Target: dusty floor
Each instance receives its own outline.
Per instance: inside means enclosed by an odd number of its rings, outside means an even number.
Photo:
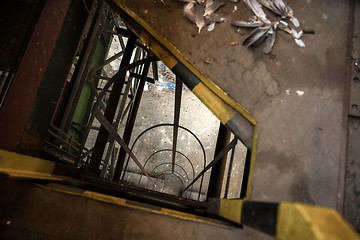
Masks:
[[[298,201],[336,208],[342,211],[344,180],[344,166],[346,154],[346,138],[347,96],[345,91],[348,80],[348,71],[351,63],[347,54],[348,41],[351,37],[350,6],[348,1],[333,1],[322,2],[309,0],[305,2],[287,1],[293,9],[303,28],[313,30],[316,34],[303,36],[303,40],[307,43],[306,48],[299,48],[287,33],[279,32],[271,55],[262,54],[261,48],[248,48],[244,46],[230,44],[235,41],[241,41],[245,38],[229,24],[220,24],[211,32],[202,31],[200,35],[196,33],[197,28],[182,16],[183,3],[179,1],[167,1],[164,7],[157,5],[152,1],[121,1],[139,16],[161,37],[171,42],[191,64],[248,110],[258,122],[259,134],[253,181],[252,199],[268,201]],[[218,11],[230,20],[247,19],[251,14],[242,1],[237,4],[237,11],[233,13],[234,3],[229,3]]]

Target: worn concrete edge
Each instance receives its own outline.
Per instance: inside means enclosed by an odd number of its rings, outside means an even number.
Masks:
[[[23,155],[8,151],[2,150],[0,148],[0,172],[13,178],[39,179],[45,180],[62,181],[60,177],[53,175],[56,163],[28,156]]]
[[[56,164],[53,162],[19,154],[0,149],[0,173],[7,175],[14,179],[33,179],[55,181],[64,181],[66,177],[57,176],[53,174]],[[40,184],[32,184],[32,185],[49,190],[77,196],[84,197],[99,201],[142,210],[158,214],[170,216],[183,219],[225,227],[231,227],[212,219],[211,219],[195,215],[165,208],[158,208],[154,206],[153,208],[149,205],[103,194],[90,191],[86,191],[82,190],[78,192],[67,190],[63,190],[67,187],[61,189],[42,185]]]
[[[305,239],[315,239],[319,240],[336,239],[343,240],[341,239],[356,240],[360,239],[358,234],[355,230],[335,209],[322,207],[299,203],[285,202],[280,202],[278,210],[276,224],[276,237],[279,239],[292,239],[296,240]]]
[[[134,12],[119,1],[107,0],[107,2],[116,10],[117,6],[118,7],[132,18],[146,30],[138,33],[141,39],[149,46],[151,50],[156,52],[157,54],[161,56],[167,61],[170,68],[175,67],[177,60],[173,58],[176,57],[171,51],[161,46],[162,42],[169,45],[175,49],[175,54],[178,53],[181,59],[183,57],[174,46],[165,39],[159,35],[138,16]],[[223,101],[227,104],[233,109],[240,113],[247,120],[254,126],[252,144],[252,153],[250,167],[249,177],[246,195],[246,198],[249,198],[252,188],[252,179],[254,164],[256,157],[256,147],[258,139],[258,126],[256,120],[252,117],[248,111],[233,99],[228,96],[225,92],[221,92],[230,98],[231,104],[230,104],[214,92],[214,96],[220,97],[219,102]],[[195,72],[201,75],[200,77],[193,72],[192,72],[204,85],[202,89],[206,88],[213,92],[206,84],[202,82],[203,78],[208,79],[199,72]],[[194,68],[189,62],[187,65],[184,64],[188,69],[190,64],[190,69]],[[160,40],[160,43],[155,42]],[[153,34],[149,33],[150,30]],[[234,104],[236,105],[234,109]]]
[[[209,224],[216,226],[230,229],[231,227],[225,223],[218,220],[203,217],[166,208],[160,208],[146,204],[142,204],[141,202],[136,202],[129,200],[121,198],[99,193],[90,191],[78,191],[70,190],[73,188],[69,188],[69,190],[65,190],[65,188],[56,188],[52,186],[47,186],[39,184],[31,184],[37,187],[51,191],[89,199],[126,208],[135,209],[155,214],[173,217],[179,219],[196,222],[200,223]]]
[[[211,199],[212,207],[208,210],[235,223],[246,225],[253,228],[276,237],[276,239],[292,239],[296,240],[309,239],[325,240],[330,239],[345,239],[352,240],[359,239],[359,235],[351,225],[334,209],[294,202],[281,202],[277,203],[249,201],[238,199]]]
[[[246,108],[241,105],[241,104],[237,102],[228,94],[213,82],[210,80],[194,66],[190,63],[173,44],[166,40],[163,36],[158,33],[139,16],[122,2],[121,0],[106,0],[111,7],[116,10],[116,7],[120,7],[124,11],[130,16],[161,44],[183,64],[197,77],[199,78],[201,82],[217,95],[221,99],[228,104],[237,111],[239,112],[248,120],[254,125],[256,125],[256,121]]]

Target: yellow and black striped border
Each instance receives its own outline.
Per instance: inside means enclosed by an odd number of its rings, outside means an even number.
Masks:
[[[60,176],[56,174],[58,167],[56,163],[33,157],[23,155],[3,150],[0,149],[0,175],[3,174],[14,179],[25,179],[48,180],[52,182],[72,181],[72,179],[64,176]],[[80,189],[74,190],[73,188],[63,187],[56,187],[53,185],[46,186],[37,184],[36,186],[50,190],[92,199],[116,205],[138,209],[158,214],[167,215],[178,218],[199,222],[204,222],[218,225],[227,226],[218,221],[191,214],[165,208],[163,208],[137,202],[90,191],[84,191]]]
[[[210,199],[209,204],[208,212],[224,218],[235,223],[245,225],[274,236],[278,239],[285,240],[285,239],[300,240],[306,239],[323,240],[333,239],[334,240],[351,240],[360,239],[358,234],[354,230],[334,209],[320,207],[297,203],[284,202],[276,203],[271,203],[251,201],[236,199]],[[64,181],[65,178],[54,174],[56,171],[56,163],[2,150],[0,150],[0,175],[5,174],[14,178],[37,179],[42,179],[54,181]],[[158,214],[171,216],[187,220],[225,226],[217,221],[178,211],[153,206],[133,201],[107,195],[90,191],[74,191],[73,189],[59,188],[51,186],[36,185],[49,190],[61,192],[121,206],[138,209]]]
[[[273,236],[277,239],[285,240],[289,239],[294,240],[330,240],[358,240],[359,236],[352,227],[334,209],[327,208],[298,203],[283,202],[277,203],[271,203],[251,201],[246,201],[238,199],[211,199],[208,211],[236,223],[248,226]]]
[[[205,76],[182,55],[178,49],[157,32],[132,10],[125,5],[124,1],[118,0],[106,0],[111,7],[117,12],[128,26],[149,48],[158,58],[166,64],[203,103],[211,112],[243,142],[245,146],[251,150],[250,171],[247,183],[246,197],[248,198],[251,191],[252,177],[252,173],[256,156],[256,150],[258,131],[257,122],[243,106],[237,102],[219,87]]]

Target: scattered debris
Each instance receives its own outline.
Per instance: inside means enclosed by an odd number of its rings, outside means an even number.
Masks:
[[[290,27],[288,23],[285,20],[289,19],[293,26],[296,28],[300,27],[300,23],[298,19],[294,15],[293,11],[289,5],[282,0],[244,0],[247,6],[251,9],[255,16],[251,18],[247,21],[232,21],[232,25],[236,27],[255,28],[246,38],[243,42],[243,45],[250,46],[257,46],[264,42],[263,53],[270,54],[275,43],[276,37],[276,31],[278,28],[293,36],[295,43],[300,47],[306,47],[305,43],[301,38],[305,32],[302,30],[298,31]],[[283,19],[281,20],[270,21],[267,17],[262,7],[263,6],[278,15]]]
[[[212,31],[215,27],[216,23],[225,22],[226,18],[221,17],[215,13],[220,7],[225,5],[227,1],[223,0],[179,0],[186,3],[184,7],[183,12],[184,16],[190,20],[191,22],[195,23],[198,28],[199,35],[201,31],[206,25],[208,31]]]
[[[165,5],[165,4],[164,0],[154,0],[155,3]]]
[[[306,47],[305,42],[304,44],[303,40],[299,39],[295,39],[297,38],[294,39],[296,44],[300,47],[304,47],[302,48]]]
[[[240,44],[240,42],[238,41],[234,41],[230,43],[231,46],[235,46]]]
[[[242,44],[246,46],[256,46],[263,44],[262,52],[266,54],[270,54],[275,43],[276,39],[276,31],[279,29],[287,33],[293,37],[296,44],[300,47],[306,47],[305,42],[301,39],[304,34],[314,34],[314,30],[295,30],[300,28],[300,22],[294,15],[292,8],[283,0],[243,0],[246,5],[251,9],[254,14],[255,15],[246,21],[240,20],[233,20],[230,24],[237,28],[236,32],[243,34],[239,28],[255,28],[243,41]],[[183,10],[183,15],[198,27],[198,35],[205,26],[208,32],[215,30],[216,23],[226,22],[227,19],[218,15],[216,11],[226,4],[226,0],[178,0],[185,3]],[[270,20],[267,17],[262,7],[264,7],[273,12],[280,17],[280,19]],[[233,13],[237,11],[238,7],[234,4]],[[229,0],[229,2],[238,3],[240,0]],[[229,45],[233,46],[238,45],[233,42]]]
[[[208,57],[205,61],[204,59],[204,63],[209,64],[211,64],[210,59]]]
[[[300,27],[300,23],[297,18],[294,17],[293,11],[291,8],[285,1],[281,0],[259,0],[260,4],[269,9],[275,13],[281,16],[282,19],[286,19],[289,18],[292,23],[293,23],[296,28]]]
[[[211,31],[214,30],[215,26],[215,22],[213,22],[209,24],[207,28],[207,31]]]
[[[304,91],[302,91],[299,90],[295,92],[300,96],[304,95]]]

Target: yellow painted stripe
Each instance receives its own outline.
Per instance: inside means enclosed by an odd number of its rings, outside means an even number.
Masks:
[[[203,103],[205,105],[212,111],[214,115],[218,117],[219,119],[224,125],[231,119],[234,114],[234,110],[231,108],[216,95],[210,90],[202,83],[198,83],[192,91]]]
[[[149,34],[145,31],[143,31],[139,36],[142,41],[146,43],[146,44],[153,53],[166,65],[171,69],[176,65],[178,61],[173,57],[174,56],[158,44],[156,40]]]
[[[241,224],[241,218],[243,201],[238,199],[220,199],[220,204],[219,215],[223,217],[236,223]]]
[[[47,186],[36,184],[34,184],[38,187],[53,191],[80,197],[84,197],[98,201],[125,207],[128,208],[135,209],[161,215],[165,215],[195,222],[199,222],[214,225],[224,227],[228,227],[224,223],[211,219],[200,218],[195,215],[185,213],[177,211],[164,208],[160,209],[149,208],[144,205],[143,206],[134,204],[128,204],[126,199],[124,199],[112,196],[94,192],[90,191],[86,191],[80,192],[79,191],[67,190],[62,188],[58,188],[51,186]]]
[[[103,194],[90,191],[84,191],[83,194],[88,197],[93,199],[102,201],[110,203],[113,203],[119,205],[124,205],[126,204],[126,200],[124,199],[111,196]]]
[[[172,55],[173,55],[192,72],[195,76],[221,99],[241,114],[250,122],[254,125],[256,125],[256,121],[250,114],[241,104],[237,102],[218,86],[210,80],[196,68],[192,65],[170,41],[166,40],[163,36],[158,33],[148,24],[132,10],[125,5],[124,1],[118,0],[106,0],[111,5],[115,4],[122,9],[129,15],[138,23],[151,35],[167,49],[169,50]],[[143,39],[140,37],[146,44],[150,43],[146,42],[147,38]],[[170,66],[167,67],[171,68]]]
[[[289,203],[284,202],[279,205],[276,234],[276,238],[280,240],[285,240],[289,239],[296,240],[301,240],[305,239],[310,240],[356,240],[360,239],[358,234],[354,230],[334,209],[325,208],[303,204]]]
[[[196,215],[186,213],[178,211],[165,208],[163,208],[162,207],[161,212],[167,215],[176,216],[183,219],[192,220],[197,220],[197,219]]]
[[[11,152],[3,150],[0,150],[0,172],[4,173],[12,177],[22,178],[41,179],[57,180],[61,180],[60,178],[52,175],[55,167],[55,163],[40,159]]]

